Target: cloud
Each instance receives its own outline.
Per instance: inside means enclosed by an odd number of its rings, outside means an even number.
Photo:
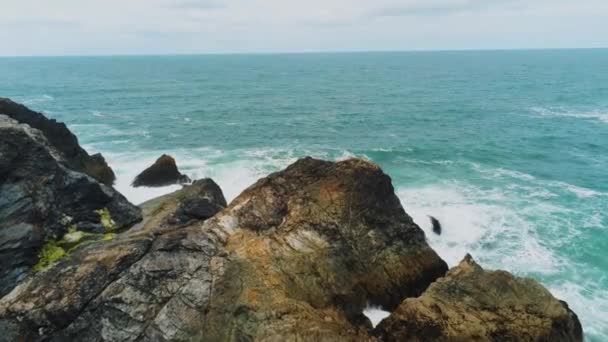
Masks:
[[[77,0],[3,0],[0,15],[0,55],[41,54],[113,54],[239,52],[381,50],[561,47],[608,47],[608,0],[314,0]]]
[[[83,25],[78,21],[74,20],[70,20],[52,19],[40,18],[42,19],[24,19],[8,21],[3,22],[1,25],[6,28],[39,28],[66,29],[75,29],[80,27]]]
[[[212,0],[173,0],[167,2],[166,7],[175,9],[188,10],[213,10],[225,8],[227,6],[225,2],[223,2]]]
[[[470,11],[478,11],[491,9],[492,7],[511,4],[514,1],[504,0],[461,0],[443,1],[432,0],[424,2],[411,2],[406,4],[376,9],[370,13],[372,17],[381,17],[418,16],[426,16],[449,15],[457,12]]]

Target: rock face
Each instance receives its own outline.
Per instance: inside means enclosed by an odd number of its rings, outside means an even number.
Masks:
[[[12,118],[20,123],[27,124],[33,128],[40,130],[46,138],[49,143],[56,151],[62,155],[62,160],[66,165],[70,169],[84,173],[94,178],[104,184],[110,186],[114,183],[115,177],[114,173],[101,154],[97,154],[90,156],[85,150],[81,148],[75,135],[71,133],[64,123],[57,122],[56,120],[47,118],[42,114],[31,110],[24,106],[5,98],[0,98],[0,113]]]
[[[515,277],[504,271],[485,271],[468,256],[444,277],[434,282],[423,295],[417,298],[406,299],[393,314],[377,327],[377,334],[383,341],[583,341],[582,330],[578,317],[568,308],[566,303],[556,299],[541,285],[534,280]]]
[[[176,220],[176,215],[186,203],[202,198],[222,207],[221,198],[192,190],[193,196],[175,194],[144,204],[144,224],[118,235],[114,240],[87,245],[49,269],[31,276],[0,301],[0,339],[107,341],[171,340],[234,341],[328,341],[332,340],[373,341],[370,322],[361,314],[367,303],[393,310],[406,297],[420,295],[429,284],[447,271],[447,266],[426,243],[424,234],[405,212],[394,193],[390,179],[377,166],[359,159],[334,163],[306,158],[254,184],[224,209],[208,220]]]
[[[157,187],[170,185],[187,183],[191,181],[189,177],[180,173],[176,165],[175,159],[172,157],[164,154],[158,158],[154,164],[143,171],[133,180],[132,185],[135,187],[145,186],[146,187]]]
[[[63,153],[55,148],[47,139],[43,132],[0,114],[0,295],[4,295],[26,276],[29,270],[39,262],[39,254],[61,252],[53,243],[68,233],[107,233],[111,230],[127,227],[141,219],[140,210],[111,188],[100,183],[85,174],[68,169]],[[75,235],[69,235],[70,241],[74,242]]]
[[[427,244],[423,232],[405,212],[394,192],[390,178],[371,162],[355,159],[333,163],[305,157],[284,170],[259,180],[227,206],[219,188],[212,180],[200,180],[174,193],[142,204],[144,222],[120,234],[110,241],[96,241],[79,248],[47,269],[30,275],[0,301],[0,341],[320,341],[539,340],[580,340],[581,330],[575,315],[534,281],[515,278],[505,272],[485,272],[469,258],[446,276],[447,266]],[[395,312],[375,330],[361,312],[368,304]]]

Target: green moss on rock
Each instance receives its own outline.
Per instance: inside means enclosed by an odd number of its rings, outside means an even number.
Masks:
[[[40,259],[36,265],[34,265],[33,270],[37,272],[43,270],[47,268],[65,256],[66,252],[63,248],[59,246],[55,240],[51,240],[46,243],[42,248],[39,255]]]
[[[113,220],[109,211],[107,208],[103,208],[95,211],[100,217],[101,224],[102,224],[106,233],[109,233],[117,229],[117,227],[114,220]]]
[[[109,241],[114,239],[117,235],[116,233],[106,233],[101,239],[100,241]]]

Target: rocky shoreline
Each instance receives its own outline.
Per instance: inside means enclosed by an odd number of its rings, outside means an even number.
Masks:
[[[135,207],[111,187],[110,179],[89,171],[105,168],[87,168],[73,161],[62,144],[64,138],[50,138],[36,113],[0,98],[0,278],[0,341],[441,341],[582,341],[582,329],[576,314],[534,280],[515,277],[505,271],[485,271],[468,256],[452,271],[427,243],[424,233],[404,210],[394,191],[390,177],[372,162],[356,159],[334,162],[305,158],[254,183],[228,205],[218,185],[210,179],[197,180],[177,191]],[[362,311],[369,305],[381,307],[392,314],[374,328]],[[70,145],[80,158],[86,159],[87,153]]]

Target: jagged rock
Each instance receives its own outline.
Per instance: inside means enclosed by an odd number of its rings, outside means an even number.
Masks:
[[[26,276],[33,265],[37,264],[44,244],[50,241],[59,240],[71,230],[89,231],[97,229],[102,231],[127,227],[141,219],[140,210],[112,188],[101,184],[85,174],[68,169],[62,152],[58,151],[47,139],[44,133],[25,124],[21,124],[6,116],[0,114],[0,295],[4,295]]]
[[[40,130],[50,144],[58,152],[62,155],[62,161],[69,168],[76,171],[82,172],[94,178],[104,184],[110,186],[114,183],[115,175],[101,154],[95,154],[91,156],[79,145],[77,137],[69,131],[65,124],[52,119],[46,118],[43,114],[33,111],[22,105],[14,102],[9,99],[0,97],[0,113],[12,118],[20,123],[27,124],[33,128]]]
[[[421,297],[406,299],[392,315],[381,322],[377,329],[377,334],[383,341],[583,341],[581,325],[576,315],[570,310],[565,302],[557,300],[539,283],[531,279],[519,278],[503,271],[484,271],[469,255],[443,278],[437,279]]]
[[[176,200],[175,194],[144,204],[144,225],[120,234],[111,242],[88,245],[46,271],[33,275],[0,301],[0,339],[11,340],[150,341],[187,340],[218,341],[321,341],[326,340],[373,341],[370,322],[361,314],[366,304],[380,305],[389,310],[394,309],[404,298],[421,294],[429,284],[447,271],[447,266],[426,243],[424,233],[403,210],[388,177],[376,165],[356,159],[335,163],[305,158],[279,172],[262,179],[245,191],[225,209],[206,221],[190,220],[188,224],[175,224],[172,220],[182,204],[194,197]]]
[[[164,154],[157,159],[155,163],[140,173],[132,182],[132,186],[137,187],[145,186],[146,187],[157,187],[178,184],[188,183],[191,181],[189,177],[180,173],[176,165],[175,159],[172,157]]]

